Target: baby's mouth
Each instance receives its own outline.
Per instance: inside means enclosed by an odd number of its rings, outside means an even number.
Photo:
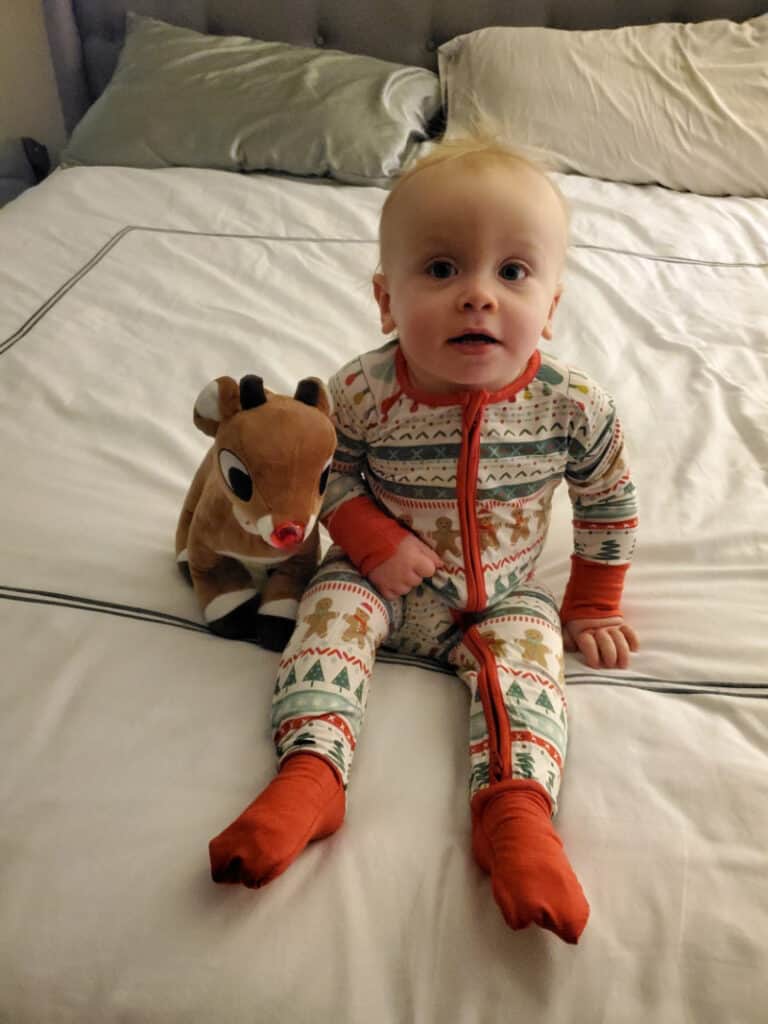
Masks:
[[[489,344],[500,344],[495,338],[488,334],[481,332],[467,332],[463,334],[455,337],[447,339],[449,344],[466,345]]]

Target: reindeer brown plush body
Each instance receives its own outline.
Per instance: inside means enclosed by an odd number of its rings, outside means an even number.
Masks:
[[[200,393],[194,408],[194,425],[215,440],[195,474],[184,503],[176,533],[176,562],[191,578],[206,623],[213,632],[225,637],[254,639],[271,650],[282,650],[293,631],[299,599],[319,560],[318,517],[337,437],[330,419],[330,400],[322,383],[314,377],[300,381],[293,398],[265,391],[261,377],[245,376],[238,382],[228,376],[215,379]]]

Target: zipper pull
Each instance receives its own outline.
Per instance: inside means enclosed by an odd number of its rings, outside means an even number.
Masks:
[[[466,392],[463,401],[465,413],[465,419],[468,430],[473,428],[478,420],[482,415],[490,393],[484,391],[476,392]]]

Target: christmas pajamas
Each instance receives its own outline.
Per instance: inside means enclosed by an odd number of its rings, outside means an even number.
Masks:
[[[633,549],[636,518],[634,490],[624,457],[621,429],[609,396],[585,375],[537,352],[520,378],[500,391],[433,395],[413,389],[397,342],[391,342],[346,366],[331,380],[338,444],[322,517],[339,549],[332,549],[301,601],[295,633],[281,661],[274,701],[274,737],[280,760],[301,749],[322,755],[335,765],[346,784],[365,709],[376,650],[383,643],[406,652],[428,656],[453,667],[470,688],[470,786],[472,793],[504,779],[535,779],[556,803],[566,746],[567,728],[560,618],[605,618],[618,614],[623,579]],[[535,566],[546,534],[553,491],[565,479],[574,508],[574,556],[562,610],[535,580]],[[386,603],[365,576],[392,554],[409,529],[438,552],[444,567],[402,599]]]
[[[471,696],[469,732],[471,794],[498,778],[533,778],[542,783],[556,804],[567,737],[562,648],[558,611],[553,598],[545,589],[532,585],[474,617],[472,622],[458,618],[428,587],[422,585],[403,598],[386,603],[338,548],[333,548],[301,602],[294,635],[282,658],[273,704],[273,730],[280,761],[300,749],[323,755],[337,768],[346,786],[363,719],[378,645],[434,659],[455,670],[468,687]]]

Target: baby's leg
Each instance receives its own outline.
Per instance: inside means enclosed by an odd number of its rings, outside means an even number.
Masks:
[[[390,630],[390,609],[347,560],[338,557],[338,549],[333,549],[300,602],[297,627],[281,659],[273,704],[273,734],[280,766],[278,774],[242,815],[210,843],[212,877],[217,882],[239,882],[252,887],[265,884],[286,869],[311,840],[326,837],[341,826],[345,811],[345,794],[352,758],[365,711],[369,680],[378,646]]]
[[[532,587],[526,592],[512,595],[503,606],[487,613],[483,621],[467,630],[462,643],[455,648],[451,658],[473,694],[470,732],[473,852],[479,865],[491,875],[493,894],[508,925],[517,930],[533,923],[554,932],[565,941],[575,943],[586,924],[590,908],[550,819],[558,795],[567,739],[567,725],[560,625],[556,607],[546,591]]]

